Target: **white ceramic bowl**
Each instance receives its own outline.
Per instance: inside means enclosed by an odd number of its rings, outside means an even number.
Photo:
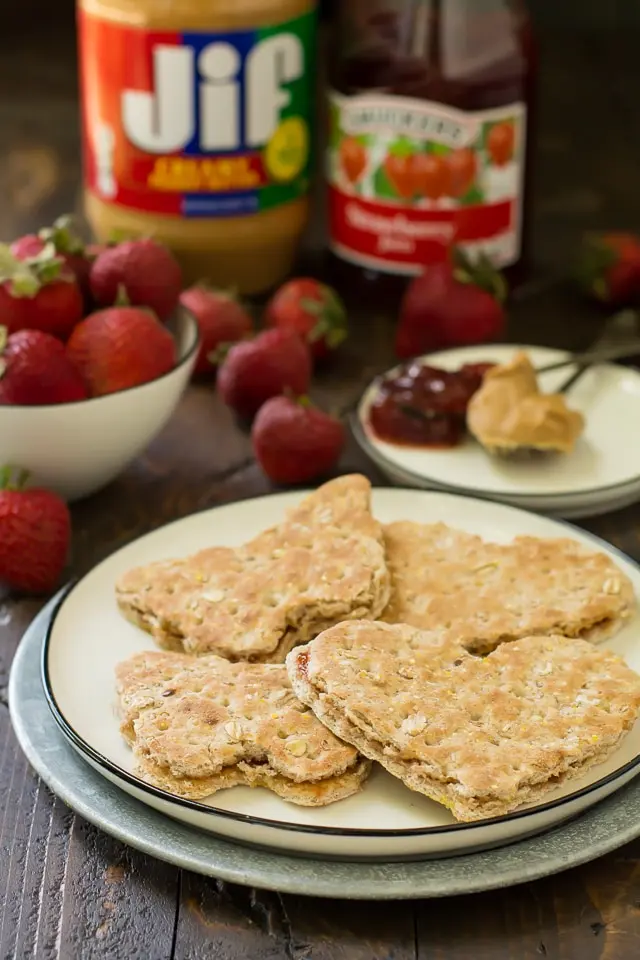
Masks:
[[[109,483],[137,456],[141,453],[162,429],[174,411],[191,375],[199,348],[199,334],[196,321],[188,311],[180,308],[169,326],[177,341],[178,364],[168,373],[154,381],[104,396],[78,402],[41,406],[0,406],[0,465],[11,465],[29,471],[29,486],[42,486],[55,491],[70,502],[88,496]]]

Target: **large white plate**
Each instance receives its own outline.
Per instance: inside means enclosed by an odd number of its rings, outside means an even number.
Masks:
[[[506,843],[543,830],[582,811],[616,789],[640,772],[640,723],[606,763],[591,769],[588,775],[549,795],[548,802],[477,824],[457,824],[445,808],[409,790],[379,767],[359,795],[317,810],[291,805],[265,790],[239,787],[214,795],[208,803],[186,802],[145,784],[135,776],[131,752],[119,735],[114,690],[115,664],[138,651],[153,648],[151,638],[123,619],[114,602],[114,582],[128,567],[191,552],[212,544],[237,545],[283,517],[285,510],[301,498],[300,492],[249,500],[188,517],[145,536],[112,555],[71,588],[52,619],[43,654],[43,676],[52,711],[72,745],[102,774],[147,804],[191,825],[242,841],[316,856],[397,858],[452,855]],[[609,552],[629,575],[640,594],[640,568],[594,537],[551,520],[497,504],[439,493],[403,490],[374,490],[374,513],[384,523],[406,518],[428,522],[443,521],[491,539],[508,540],[520,533],[546,537],[567,536]],[[634,669],[640,670],[639,617],[610,643]]]
[[[367,440],[367,445],[387,463],[413,478],[458,491],[504,499],[532,507],[532,500],[551,509],[575,505],[573,501],[602,495],[640,481],[640,446],[636,441],[636,425],[640,420],[640,375],[637,371],[614,364],[606,364],[589,369],[567,395],[571,406],[583,413],[587,425],[572,454],[516,460],[489,456],[472,438],[450,450],[433,450],[382,442],[374,434],[368,422],[368,411],[378,389],[376,381],[366,390],[358,407],[358,419]],[[508,362],[517,350],[525,349],[536,367],[567,358],[565,351],[532,346],[483,345],[431,354],[422,360],[447,369],[455,369],[465,363],[486,362]],[[551,392],[567,379],[572,367],[540,376],[542,389]]]

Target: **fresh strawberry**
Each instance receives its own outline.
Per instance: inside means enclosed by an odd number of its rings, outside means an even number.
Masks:
[[[121,290],[125,291],[129,302],[136,306],[146,306],[153,310],[161,321],[167,320],[176,308],[182,288],[182,272],[177,262],[167,248],[150,239],[127,241],[108,248],[98,255],[91,268],[90,277],[91,291],[96,303],[103,306],[115,305]]]
[[[35,405],[57,404],[85,400],[88,396],[88,392],[80,374],[67,357],[64,346],[59,339],[37,330],[21,330],[8,337],[6,328],[0,327],[0,404]]]
[[[91,265],[91,258],[82,240],[76,232],[71,217],[66,215],[57,219],[51,227],[44,228],[37,234],[26,235],[13,242],[10,249],[14,256],[21,260],[26,260],[38,256],[48,244],[52,244],[56,253],[65,263],[75,276],[87,304],[90,296],[89,283],[89,276]]]
[[[325,357],[342,343],[348,334],[346,309],[342,301],[334,290],[314,279],[308,278],[298,278],[287,282],[276,292],[266,307],[265,322],[267,326],[294,331],[308,341],[313,357],[317,359]]]
[[[580,281],[586,292],[608,306],[624,306],[640,302],[640,237],[629,233],[599,233],[586,236],[583,243],[578,271]]]
[[[88,386],[92,396],[100,396],[143,384],[161,377],[172,369],[176,362],[176,345],[169,332],[149,310],[133,307],[114,307],[91,314],[74,329],[67,345],[67,356],[81,374]]]
[[[265,331],[251,340],[243,341],[231,347],[218,373],[217,383],[221,398],[241,416],[251,418],[267,400],[288,390],[295,394],[305,394],[310,384],[312,362],[310,351],[302,339],[291,331],[274,329]]]
[[[13,255],[9,247],[0,244],[0,322],[12,333],[22,329],[37,329],[65,339],[83,315],[83,299],[74,275],[61,258],[56,255],[53,244],[48,244],[35,256],[21,261]]]
[[[215,352],[221,345],[235,343],[250,335],[253,331],[252,319],[243,306],[228,292],[210,289],[204,286],[195,286],[181,293],[180,301],[195,317],[200,331],[201,345],[194,371],[196,375],[212,372],[217,366]]]
[[[402,302],[395,343],[396,353],[402,359],[448,347],[496,340],[504,331],[505,315],[502,303],[506,295],[506,284],[501,274],[494,269],[486,258],[481,257],[474,265],[457,249],[450,260],[429,265],[421,276],[415,278],[408,287]]]
[[[325,474],[334,467],[340,456],[345,442],[345,429],[341,422],[313,406],[305,396],[295,399],[285,396],[277,396],[267,401],[261,408],[252,426],[252,440],[255,454],[266,475],[276,483],[291,484],[309,481]]]
[[[71,526],[69,511],[64,501],[52,492],[38,488],[24,488],[27,475],[23,473],[13,482],[11,468],[4,468],[0,473],[0,580],[16,590],[33,593],[49,593],[57,586],[65,566],[70,542]]]

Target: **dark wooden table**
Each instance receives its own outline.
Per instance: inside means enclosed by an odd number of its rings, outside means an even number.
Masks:
[[[9,722],[6,687],[11,660],[22,634],[42,602],[0,596],[0,958],[187,960],[455,960],[632,960],[640,955],[640,841],[583,868],[506,891],[449,900],[379,904],[306,899],[247,890],[189,874],[128,849],[74,815],[38,781],[19,750]],[[637,38],[613,29],[547,33],[544,42],[534,237],[540,277],[564,269],[581,230],[588,227],[640,228],[640,124],[637,109],[640,69]],[[214,505],[268,492],[270,487],[253,460],[249,442],[208,386],[192,388],[165,432],[115,485],[74,508],[73,573],[82,573],[115,548],[162,523]],[[38,30],[38,23],[0,36],[0,234],[8,239],[78,205],[79,163],[73,36],[69,21]],[[573,347],[586,346],[597,333],[603,319],[562,288],[536,290],[535,284],[512,306],[512,338]],[[355,316],[356,331],[346,351],[317,386],[319,399],[338,408],[355,398],[372,373],[389,363],[390,320]],[[584,524],[640,560],[640,510],[639,506]],[[363,470],[378,484],[382,479],[350,442],[339,469]]]

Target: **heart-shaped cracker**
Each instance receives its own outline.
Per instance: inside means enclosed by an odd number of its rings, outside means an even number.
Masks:
[[[369,772],[370,763],[359,756],[355,749],[335,738],[293,694],[284,665],[233,663],[213,655],[195,658],[188,655],[153,651],[138,654],[117,667],[117,683],[123,722],[120,730],[133,748],[139,771],[143,779],[175,795],[198,800],[233,785],[263,786],[294,803],[312,806],[329,804],[355,793]]]
[[[512,453],[519,450],[570,452],[584,429],[584,419],[581,414],[569,408],[564,397],[559,394],[545,394],[540,391],[534,369],[527,355],[520,351],[509,363],[492,368],[485,374],[482,385],[469,402],[467,413],[467,425],[469,430],[483,446],[491,452]]]
[[[339,624],[289,655],[286,663],[295,693],[334,734],[380,764],[409,787],[447,806],[458,820],[475,820],[504,815],[525,803],[532,802],[610,756],[640,712],[640,679],[621,659],[582,640],[559,637],[529,637],[501,647],[484,658],[473,657],[446,632],[421,632],[410,627],[362,621]]]
[[[387,561],[392,577],[392,598],[381,618],[389,623],[405,623],[428,630],[447,628],[470,652],[486,653],[500,644],[528,635],[559,634],[597,641],[614,634],[635,611],[634,589],[629,579],[606,554],[588,550],[574,540],[519,537],[507,544],[489,543],[479,537],[441,524],[420,524],[404,520],[385,526]]]
[[[290,649],[340,620],[379,615],[388,602],[390,589],[381,526],[370,514],[370,484],[362,475],[345,476],[325,484],[289,512],[285,521],[238,548],[214,547],[184,559],[157,562],[126,573],[116,586],[117,601],[126,616],[151,634],[160,646],[196,654],[214,653],[235,660],[282,662]]]

